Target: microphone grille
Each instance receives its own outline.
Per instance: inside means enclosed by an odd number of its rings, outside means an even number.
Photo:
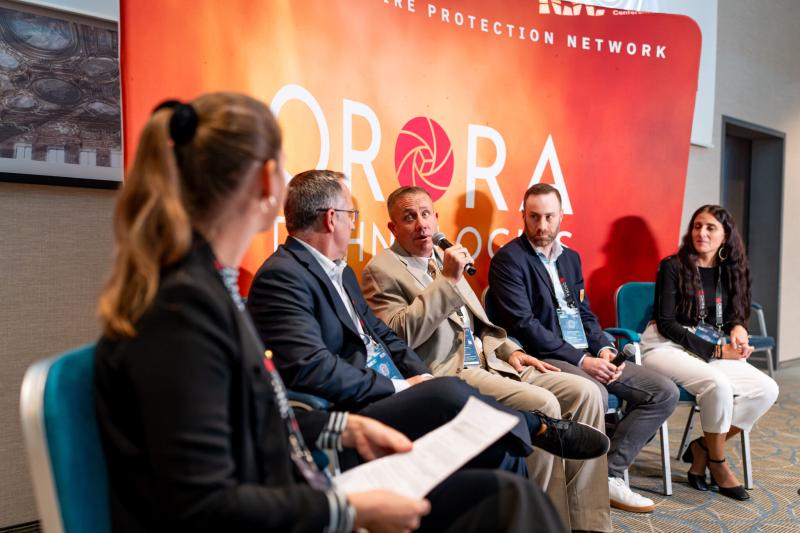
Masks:
[[[445,235],[441,232],[437,232],[431,237],[432,241],[433,244],[439,246],[440,242],[446,239]]]
[[[633,342],[626,344],[623,350],[623,351],[627,356],[632,358],[636,356],[637,349]]]

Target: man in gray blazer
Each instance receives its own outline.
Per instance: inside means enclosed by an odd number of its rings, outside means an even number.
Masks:
[[[370,260],[362,274],[362,288],[367,301],[377,316],[390,326],[423,360],[436,376],[458,376],[484,393],[515,409],[529,411],[538,410],[554,418],[569,418],[604,430],[603,400],[595,385],[583,378],[560,372],[558,368],[524,353],[521,347],[507,337],[505,331],[491,323],[477,297],[463,275],[465,266],[472,259],[464,247],[456,245],[444,251],[433,245],[431,238],[437,229],[437,217],[430,195],[420,187],[401,187],[390,195],[387,202],[390,218],[389,227],[397,242]],[[546,491],[571,530],[611,531],[605,456],[589,461],[562,461],[550,454],[538,451],[529,458],[530,477]]]

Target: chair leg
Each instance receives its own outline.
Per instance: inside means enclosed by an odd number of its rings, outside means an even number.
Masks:
[[[774,365],[772,349],[770,348],[766,350],[766,352],[767,370],[770,377],[774,378]]]
[[[741,450],[743,467],[744,483],[744,487],[749,490],[753,488],[753,479],[751,457],[750,451],[749,432],[747,431],[741,431]]]
[[[664,494],[667,496],[671,496],[673,492],[672,490],[671,471],[669,447],[669,432],[667,422],[664,422],[660,428],[661,446],[661,458],[663,474],[663,484]]]
[[[623,479],[627,487],[630,487],[629,476],[629,470],[626,468],[623,473]]]
[[[686,448],[688,439],[691,435],[693,428],[693,419],[695,412],[697,408],[696,404],[692,404],[680,445],[679,446],[678,451],[676,457],[677,460],[681,460],[683,454]]]

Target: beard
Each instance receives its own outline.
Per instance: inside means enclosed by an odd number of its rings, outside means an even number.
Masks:
[[[541,248],[545,247],[553,243],[560,229],[560,223],[554,231],[544,230],[532,230],[526,226],[526,233],[529,239],[533,242],[536,247]]]

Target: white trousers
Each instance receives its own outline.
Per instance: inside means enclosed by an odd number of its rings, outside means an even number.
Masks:
[[[651,323],[642,335],[641,344],[643,366],[650,368],[668,377],[695,397],[700,410],[700,417],[703,430],[710,433],[727,433],[732,425],[749,432],[753,425],[776,401],[779,390],[775,381],[745,360],[712,359],[708,362],[687,352],[679,345],[660,335],[655,324]]]

